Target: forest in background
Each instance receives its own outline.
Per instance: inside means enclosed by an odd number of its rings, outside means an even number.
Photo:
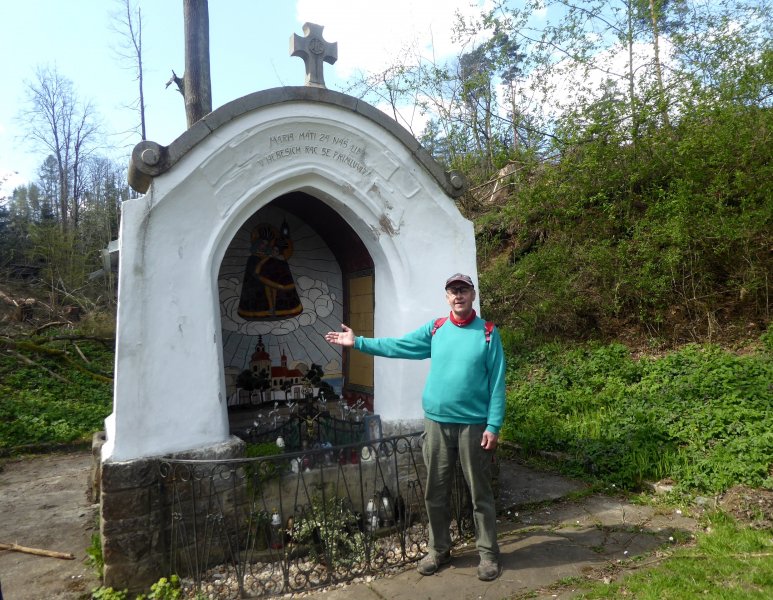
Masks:
[[[714,500],[695,539],[678,539],[639,565],[626,561],[604,566],[604,584],[585,597],[705,597],[709,590],[728,598],[770,597],[769,534],[773,518],[773,414],[770,410],[773,363],[770,286],[773,272],[771,138],[773,86],[773,16],[767,1],[619,0],[583,2],[530,0],[496,3],[475,22],[459,21],[455,32],[467,51],[440,65],[406,47],[393,67],[354,79],[348,92],[389,110],[395,119],[410,128],[410,114],[422,114],[424,126],[412,131],[441,164],[463,172],[471,186],[457,206],[475,225],[482,313],[500,326],[508,360],[507,411],[501,438],[527,459],[559,458],[549,466],[593,483],[591,490],[613,494],[643,490],[656,481],[675,490],[664,502],[700,512]],[[0,200],[0,455],[49,450],[88,442],[112,408],[115,283],[106,248],[117,236],[122,202],[131,197],[124,166],[100,155],[101,132],[91,106],[77,95],[74,83],[53,69],[39,69],[29,85],[25,116],[42,152],[39,178]],[[536,19],[547,7],[559,9],[553,22]],[[145,139],[140,88],[137,132]],[[610,578],[638,568],[638,573],[610,585]],[[577,589],[579,577],[562,584]]]
[[[498,3],[475,22],[458,20],[455,33],[465,52],[441,65],[406,49],[392,68],[354,78],[348,92],[390,109],[394,118],[408,126],[407,113],[424,114],[424,129],[414,133],[439,162],[466,175],[470,188],[457,204],[475,225],[482,313],[501,327],[514,382],[544,376],[558,387],[535,400],[533,390],[510,384],[510,407],[525,403],[577,415],[578,405],[593,410],[593,403],[573,397],[576,377],[552,377],[575,362],[573,346],[589,342],[607,344],[614,357],[623,343],[634,358],[680,352],[689,343],[714,343],[735,354],[763,352],[748,386],[757,402],[769,401],[770,391],[760,382],[770,375],[770,289],[773,258],[771,143],[773,56],[770,7],[760,2],[701,2],[677,0],[629,0],[573,3],[556,0],[548,2]],[[117,236],[122,202],[130,197],[123,166],[99,154],[101,130],[92,105],[78,97],[74,83],[52,68],[40,68],[29,83],[24,115],[43,155],[38,181],[18,188],[0,206],[0,377],[6,398],[0,421],[9,426],[3,446],[73,440],[90,434],[109,411],[111,356],[104,353],[114,334],[115,282],[106,248]],[[574,447],[571,439],[550,439],[511,426],[530,447]],[[732,379],[737,366],[709,352],[710,362]],[[561,11],[554,23],[534,19],[544,4]],[[722,400],[721,412],[732,415],[736,394]],[[598,373],[581,369],[591,380],[609,373],[603,365]],[[78,370],[77,377],[62,376],[57,367]],[[553,343],[560,343],[570,354],[556,353]],[[66,385],[84,381],[82,393]],[[84,416],[74,426],[67,414]],[[534,416],[535,433],[545,414]],[[601,364],[589,350],[588,361]],[[567,406],[556,408],[562,394]]]
[[[656,347],[703,341],[729,342],[759,335],[770,321],[770,277],[773,264],[773,168],[770,161],[773,85],[770,7],[764,3],[639,0],[576,3],[560,1],[526,3],[521,9],[502,1],[475,22],[458,21],[456,35],[472,47],[453,64],[440,65],[419,59],[362,79],[354,89],[380,92],[380,100],[390,102],[399,121],[407,103],[434,116],[419,138],[441,162],[466,174],[472,189],[459,204],[465,215],[475,221],[483,313],[525,341],[598,338]],[[535,11],[546,6],[562,8],[560,21],[533,26]]]
[[[353,78],[348,91],[390,111],[396,120],[410,127],[406,114],[422,114],[423,129],[414,133],[439,162],[466,175],[471,189],[457,204],[475,226],[483,313],[524,341],[598,338],[661,347],[701,341],[735,341],[760,335],[770,321],[770,276],[773,263],[771,141],[773,62],[770,7],[764,2],[701,2],[681,0],[628,0],[575,3],[553,0],[546,2],[498,2],[475,22],[459,19],[454,32],[463,50],[454,60],[436,64],[408,47],[391,68]],[[74,83],[55,69],[40,67],[28,84],[23,114],[42,157],[38,180],[15,190],[0,206],[0,287],[9,298],[34,295],[54,313],[74,304],[84,311],[112,309],[116,297],[104,250],[117,237],[121,203],[130,197],[125,166],[99,154],[104,133],[91,103],[79,97]],[[551,22],[535,18],[546,6],[561,18]],[[14,292],[22,282],[28,293]],[[141,49],[133,58],[141,66]]]

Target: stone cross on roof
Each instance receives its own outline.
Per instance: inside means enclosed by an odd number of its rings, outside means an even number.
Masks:
[[[294,33],[290,40],[290,50],[291,56],[299,56],[304,60],[306,68],[306,80],[305,85],[309,86],[325,88],[323,69],[323,61],[333,65],[337,59],[337,43],[329,43],[324,40],[322,34],[323,26],[308,22],[303,25],[303,30],[306,37],[301,37]]]

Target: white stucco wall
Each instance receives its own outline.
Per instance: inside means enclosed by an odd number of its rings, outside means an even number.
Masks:
[[[230,241],[249,216],[282,194],[298,190],[313,195],[337,211],[358,234],[373,258],[375,275],[375,336],[397,336],[447,312],[443,284],[448,275],[461,270],[477,279],[473,228],[431,175],[419,165],[406,146],[372,120],[339,106],[306,102],[288,102],[268,106],[243,115],[216,129],[188,152],[172,169],[154,179],[147,195],[124,203],[121,226],[118,321],[114,410],[106,423],[107,442],[103,447],[103,459],[121,461],[212,445],[227,440],[228,432],[217,281],[219,266]],[[422,417],[420,397],[429,363],[375,358],[375,409],[386,426],[418,422]]]

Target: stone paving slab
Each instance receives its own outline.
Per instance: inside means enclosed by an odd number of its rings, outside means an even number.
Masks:
[[[503,600],[533,592],[536,599],[552,598],[567,599],[573,596],[573,589],[551,589],[558,582],[599,572],[606,566],[620,564],[636,556],[648,553],[665,544],[678,532],[691,533],[697,526],[695,521],[678,513],[632,504],[621,498],[595,494],[574,500],[563,498],[584,488],[583,484],[553,475],[536,472],[516,464],[503,464],[500,482],[501,488],[510,490],[504,499],[498,533],[504,571],[498,580],[489,583],[478,581],[476,573],[478,558],[473,543],[454,549],[452,563],[432,576],[423,577],[413,567],[392,576],[371,578],[333,588],[306,593],[302,597],[336,600]]]

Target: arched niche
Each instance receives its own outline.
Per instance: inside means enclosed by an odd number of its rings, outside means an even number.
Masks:
[[[374,328],[374,263],[362,241],[336,211],[308,193],[294,192],[279,197],[254,214],[244,223],[226,251],[218,276],[223,342],[223,356],[231,430],[251,424],[257,415],[264,416],[275,403],[303,401],[310,390],[307,374],[312,368],[321,371],[324,387],[351,404],[361,399],[368,410],[373,411],[373,358],[359,353],[352,353],[324,341],[324,334],[346,322],[364,335],[372,335]]]

